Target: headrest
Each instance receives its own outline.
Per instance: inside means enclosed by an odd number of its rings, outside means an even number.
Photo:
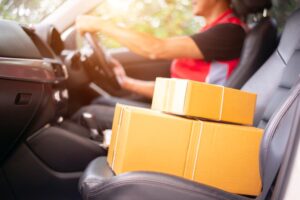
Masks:
[[[248,15],[249,14],[261,12],[265,9],[270,9],[272,6],[272,1],[270,0],[232,0],[232,5],[237,14],[244,17]]]

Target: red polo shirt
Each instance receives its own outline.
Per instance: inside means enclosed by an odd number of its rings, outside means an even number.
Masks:
[[[171,69],[171,77],[187,79],[215,84],[223,85],[238,64],[241,51],[246,34],[243,22],[239,18],[234,15],[233,11],[229,9],[215,20],[214,22],[202,28],[199,33],[191,36],[191,37],[204,55],[204,59],[176,59],[172,62]]]

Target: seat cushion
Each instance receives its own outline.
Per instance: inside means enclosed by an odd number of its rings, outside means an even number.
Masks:
[[[249,198],[225,192],[221,190],[187,180],[181,178],[158,173],[142,172],[135,172],[123,174],[124,175],[114,176],[104,157],[101,157],[92,161],[85,171],[79,182],[79,188],[84,200],[142,200],[172,200],[176,199],[193,200],[250,200]]]

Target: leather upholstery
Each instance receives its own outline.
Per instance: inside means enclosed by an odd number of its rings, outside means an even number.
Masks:
[[[242,90],[253,92],[258,94],[256,110],[255,117],[255,126],[265,127],[268,121],[278,105],[275,101],[282,102],[281,98],[284,98],[284,93],[286,94],[284,85],[287,80],[295,81],[295,78],[291,79],[287,76],[283,77],[287,65],[292,65],[287,68],[291,68],[289,74],[294,74],[292,75],[298,76],[297,71],[299,67],[296,63],[299,58],[295,55],[292,62],[291,57],[295,54],[299,46],[300,38],[300,8],[288,19],[287,23],[283,32],[281,40],[279,45],[276,51],[272,55],[265,63],[247,82],[242,88]],[[285,89],[289,90],[292,85]],[[269,104],[273,104],[272,106]]]
[[[270,17],[266,17],[261,19],[248,33],[244,43],[240,59],[240,63],[230,77],[226,82],[225,86],[233,88],[240,89],[253,74],[261,67],[274,51],[277,45],[277,26],[274,20]]]
[[[250,13],[256,13],[261,12],[265,9],[267,9],[271,8],[272,4],[271,0],[232,0],[232,3],[233,7],[239,15],[244,16],[248,15]]]
[[[280,82],[272,96],[273,97],[269,100],[261,120],[258,126],[264,128],[265,126],[269,121],[271,117],[275,111],[278,107],[278,105],[281,105],[284,100],[285,100],[289,93],[289,91],[295,84],[299,78],[300,70],[299,64],[300,62],[300,47],[299,49],[295,51],[294,55],[292,56],[290,60],[285,67],[283,74],[283,75]]]
[[[245,86],[244,89],[259,93],[259,99],[258,99],[260,119],[264,126],[267,125],[261,146],[260,157],[261,173],[264,188],[261,195],[267,194],[268,184],[272,183],[274,168],[280,164],[283,158],[293,123],[300,123],[294,120],[296,108],[300,100],[300,89],[299,76],[300,68],[297,64],[300,60],[300,55],[298,50],[298,46],[300,39],[300,9],[295,14],[291,16],[283,34],[282,39],[277,51],[273,55],[251,79]],[[79,184],[80,190],[83,195],[84,199],[92,199],[96,200],[101,199],[111,200],[128,199],[144,199],[146,200],[165,199],[163,200],[174,199],[198,200],[203,199],[207,200],[214,199],[242,199],[248,199],[248,198],[232,194],[200,184],[192,182],[175,177],[156,173],[134,172],[117,176],[113,176],[104,158],[99,158],[89,165],[82,178]],[[90,184],[91,177],[97,180]],[[281,43],[287,41],[290,45]],[[263,199],[264,195],[256,198]],[[108,175],[104,172],[109,171]],[[96,172],[92,171],[96,169]],[[102,173],[97,175],[96,173]]]
[[[203,199],[207,200],[214,199],[231,199],[242,200],[247,198],[242,197],[230,194],[226,192],[217,190],[208,186],[173,176],[158,173],[142,172],[133,172],[117,176],[113,176],[107,163],[105,157],[100,157],[92,162],[87,168],[80,180],[79,188],[84,200],[85,199],[126,199],[130,200],[151,199],[181,199],[190,200]]]
[[[294,89],[289,92],[288,96],[282,105],[276,111],[269,122],[264,134],[260,150],[260,169],[263,185],[265,187],[270,187],[266,185],[272,185],[273,181],[283,160],[286,150],[289,138],[291,137],[292,132],[292,128],[294,128],[294,124],[298,124],[300,122],[294,120],[300,120],[295,118],[297,109],[299,105],[300,95],[300,82],[297,80],[298,84],[294,88]],[[268,188],[263,188],[263,196],[269,191],[264,191]],[[299,78],[296,79],[300,80]]]
[[[106,161],[106,157],[99,157],[91,162],[84,172],[80,179],[79,190],[82,195],[84,199],[89,199],[92,194],[94,194],[94,190],[96,192],[105,182],[105,181],[109,180],[114,177],[114,173],[108,165]]]

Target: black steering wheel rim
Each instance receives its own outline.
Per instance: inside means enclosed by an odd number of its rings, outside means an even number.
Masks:
[[[95,33],[90,33],[88,32],[84,34],[85,41],[86,40],[92,49],[96,59],[99,64],[99,66],[109,82],[110,82],[113,87],[117,89],[120,89],[120,86],[118,82],[112,67],[109,63],[108,58],[109,60],[109,57],[102,46],[99,44],[98,39]]]

